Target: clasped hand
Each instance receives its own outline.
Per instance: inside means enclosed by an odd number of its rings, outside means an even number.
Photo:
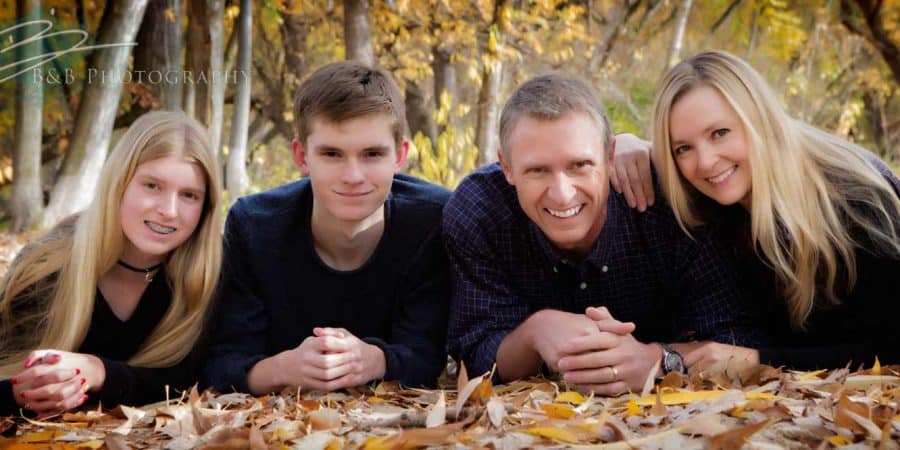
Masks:
[[[58,414],[82,405],[88,398],[87,391],[92,388],[98,389],[104,383],[105,371],[101,360],[92,355],[49,349],[32,351],[26,359],[23,370],[10,379],[17,404],[23,408],[35,411],[42,418]]]
[[[281,354],[280,366],[283,385],[300,387],[313,390],[330,391],[346,387],[361,385],[371,380],[383,377],[386,369],[385,357],[383,352],[379,347],[366,343],[345,329],[323,327],[314,329],[314,336],[309,336],[297,347]]]

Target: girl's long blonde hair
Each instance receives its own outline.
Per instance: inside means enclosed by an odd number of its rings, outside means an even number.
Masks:
[[[862,247],[874,253],[900,257],[900,201],[889,183],[870,160],[873,156],[863,148],[789,117],[767,83],[749,64],[727,53],[715,51],[698,54],[676,65],[664,77],[654,105],[653,126],[653,162],[658,171],[663,191],[684,230],[703,224],[698,206],[701,193],[680,175],[671,150],[669,117],[673,105],[689,91],[700,86],[709,86],[721,93],[738,117],[746,132],[752,184],[750,216],[752,244],[777,275],[784,290],[792,326],[802,330],[817,298],[834,303],[857,282],[855,248]]]
[[[166,367],[176,364],[187,355],[201,333],[206,313],[219,278],[221,263],[221,215],[218,210],[222,184],[216,154],[210,145],[206,129],[195,120],[180,112],[155,111],[141,116],[123,135],[109,156],[101,172],[96,197],[85,211],[62,221],[49,232],[24,248],[11,266],[0,287],[0,377],[7,378],[22,370],[22,362],[31,350],[44,347],[76,352],[87,334],[93,310],[98,283],[117,261],[124,247],[125,238],[120,217],[120,207],[124,192],[140,164],[171,155],[180,156],[203,169],[206,182],[206,196],[202,215],[195,231],[184,243],[170,253],[165,263],[165,273],[172,292],[171,306],[129,364],[146,367]]]

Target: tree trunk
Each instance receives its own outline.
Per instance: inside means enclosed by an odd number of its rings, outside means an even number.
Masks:
[[[431,141],[432,148],[436,148],[437,142],[437,128],[433,116],[434,106],[421,87],[412,81],[406,82],[405,96],[406,116],[410,131],[410,135],[413,136],[420,132]]]
[[[182,106],[182,101],[184,81],[182,77],[183,70],[182,55],[184,48],[184,40],[181,21],[183,7],[181,0],[166,0],[166,11],[172,11],[172,16],[166,15],[166,19],[163,25],[162,44],[164,48],[164,60],[163,67],[167,75],[176,74],[171,79],[167,78],[161,86],[161,100],[164,107],[168,110],[180,110]]]
[[[346,59],[358,61],[373,67],[375,63],[372,41],[372,37],[368,14],[369,4],[368,0],[343,0],[344,14],[344,33],[346,53]]]
[[[189,22],[188,35],[188,54],[186,58],[189,63],[191,78],[186,84],[185,102],[194,99],[190,106],[184,109],[190,112],[198,121],[208,126],[210,114],[209,88],[207,84],[200,84],[199,76],[204,71],[208,70],[210,63],[210,45],[209,28],[206,10],[206,0],[189,0],[188,7]]]
[[[679,62],[684,39],[684,36],[692,5],[693,0],[682,0],[680,4],[674,30],[668,57],[668,63],[667,68],[671,68]]]
[[[458,103],[458,91],[455,66],[451,62],[451,53],[435,44],[432,48],[432,53],[433,57],[432,68],[434,75],[434,100],[437,108],[441,108],[441,99],[445,92],[449,97],[450,102],[448,106],[450,110],[446,121],[437,124],[437,135],[439,136],[449,126],[455,126],[454,119],[455,115],[452,112],[453,106]]]
[[[34,78],[33,72],[27,71],[17,77],[16,85],[17,89],[15,131],[15,142],[13,152],[13,178],[10,210],[12,214],[12,232],[18,232],[32,228],[39,224],[43,210],[43,199],[41,185],[41,171],[42,112],[43,90],[42,83]],[[41,0],[16,0],[17,12],[21,22],[41,18]],[[39,40],[18,48],[17,60],[21,61],[41,54],[41,44]],[[21,29],[17,41],[22,42],[29,36],[34,36],[41,27],[32,25]]]
[[[299,86],[301,81],[308,69],[305,56],[306,52],[306,39],[308,34],[309,28],[300,13],[294,12],[297,8],[294,0],[285,0],[283,10],[281,11],[282,23],[281,29],[285,55],[285,64],[288,72],[287,77],[288,83],[292,88],[291,92]]]
[[[603,37],[596,46],[589,64],[589,73],[596,74],[599,70],[603,68],[611,53],[614,45],[618,37],[624,30],[624,26],[632,15],[636,12],[642,1],[638,0],[633,2],[629,1],[617,7],[613,6],[612,17],[606,27]],[[592,22],[594,20],[590,17],[587,19]]]
[[[116,46],[96,50],[92,56],[84,91],[79,107],[71,143],[66,153],[60,173],[51,194],[51,198],[44,217],[45,224],[52,225],[62,218],[86,207],[93,198],[99,173],[105,159],[122,90],[122,74],[126,69],[131,50],[131,46]],[[102,32],[99,39],[100,44],[110,44],[133,42],[147,6],[147,0],[120,1],[107,6],[115,9],[110,16],[109,23],[101,26]]]
[[[210,106],[211,116],[208,124],[210,132],[212,149],[220,149],[222,140],[223,116],[225,92],[228,80],[239,82],[233,74],[224,74],[224,14],[225,0],[208,0],[207,8],[210,42],[210,61],[209,72]],[[249,79],[249,72],[240,75]]]
[[[233,201],[243,195],[249,183],[246,172],[246,159],[247,149],[251,83],[250,77],[252,50],[252,2],[248,0],[241,0],[238,21],[238,53],[237,62],[238,70],[237,85],[235,90],[234,111],[231,127],[231,135],[226,174],[226,183],[230,200]]]
[[[482,57],[483,65],[482,80],[477,107],[476,139],[475,143],[479,152],[478,165],[482,165],[496,160],[496,154],[499,149],[498,135],[499,115],[498,100],[503,71],[503,66],[500,54],[505,38],[505,21],[503,17],[506,0],[495,0],[492,21],[489,29],[485,51]]]
[[[861,35],[872,45],[874,46],[884,59],[897,83],[900,84],[900,44],[892,41],[890,33],[885,29],[882,8],[885,2],[878,0],[851,0],[841,0],[841,16],[842,22],[850,31]],[[866,26],[866,31],[856,24],[854,18],[854,3],[859,9]]]

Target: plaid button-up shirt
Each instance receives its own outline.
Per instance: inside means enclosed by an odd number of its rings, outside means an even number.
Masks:
[[[628,207],[623,197],[611,192],[607,204],[606,222],[591,253],[583,261],[571,261],[558,251],[520,207],[514,187],[508,184],[497,163],[479,169],[462,181],[444,210],[443,233],[452,268],[452,295],[448,345],[451,356],[464,360],[471,373],[478,374],[490,370],[501,341],[533,312],[548,308],[583,314],[587,306],[606,306],[617,320],[636,322],[635,337],[642,342],[661,341],[667,342],[708,339],[741,345],[759,344],[759,331],[751,327],[738,291],[734,273],[723,254],[705,234],[695,232],[694,241],[679,228],[667,204],[660,201],[642,213]]]

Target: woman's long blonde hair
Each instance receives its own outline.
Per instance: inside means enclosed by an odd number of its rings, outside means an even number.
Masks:
[[[767,83],[749,64],[727,53],[717,51],[701,53],[678,64],[665,75],[655,102],[652,129],[654,164],[658,171],[663,191],[684,230],[703,224],[698,206],[701,193],[681,176],[671,151],[669,118],[673,105],[689,91],[700,86],[709,86],[721,93],[738,117],[746,132],[752,184],[750,216],[752,244],[777,275],[784,291],[792,327],[802,330],[817,298],[834,303],[856,283],[855,248],[862,247],[873,253],[900,256],[900,201],[889,183],[868,158],[875,157],[862,148],[789,117]]]
[[[120,207],[124,192],[140,164],[172,155],[180,156],[200,167],[205,174],[206,194],[202,215],[196,229],[187,241],[171,252],[165,263],[165,273],[172,292],[171,306],[129,364],[146,367],[166,367],[176,364],[186,356],[200,335],[207,310],[219,278],[221,263],[221,215],[218,210],[222,185],[217,157],[210,145],[207,130],[196,121],[180,112],[155,111],[143,115],[126,131],[110,154],[102,170],[95,198],[86,210],[61,222],[45,235],[25,247],[11,266],[0,289],[0,377],[6,378],[22,370],[22,362],[31,350],[44,347],[76,352],[86,336],[93,310],[98,283],[117,261],[124,247],[125,238],[120,217]]]

